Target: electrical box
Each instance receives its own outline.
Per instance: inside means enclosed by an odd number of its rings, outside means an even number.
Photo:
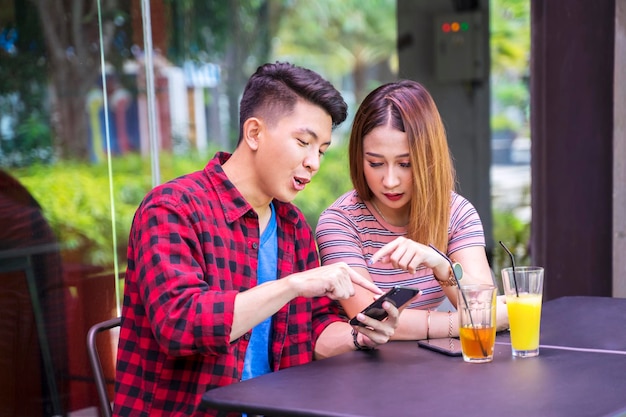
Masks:
[[[481,12],[463,12],[436,16],[434,24],[435,32],[435,60],[435,74],[437,79],[442,82],[455,81],[476,81],[483,80],[488,72],[486,68],[485,39],[488,27],[483,27],[483,16]]]

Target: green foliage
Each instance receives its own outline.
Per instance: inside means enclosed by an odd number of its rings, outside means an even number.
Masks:
[[[507,114],[499,113],[491,116],[491,127],[494,132],[508,131],[515,132],[521,127],[519,123],[513,120],[505,115]]]
[[[279,29],[274,42],[274,55],[318,71],[338,86],[346,76],[351,75],[354,92],[357,100],[366,93],[364,74],[379,63],[394,64],[393,60],[397,57],[396,45],[397,29],[395,10],[396,6],[395,0],[344,0],[340,1],[328,0],[309,1],[305,0],[293,0],[285,10],[285,15],[280,21]]]
[[[165,0],[170,8],[172,23],[171,39],[168,57],[178,64],[182,64],[186,60],[191,59],[206,62],[211,62],[220,58],[223,54],[228,38],[229,16],[229,2],[218,2],[191,0]]]
[[[529,96],[529,92],[527,86],[521,82],[513,82],[500,85],[494,87],[494,96],[504,107],[513,106],[523,108],[528,104]]]
[[[137,155],[129,155],[112,160],[113,184],[113,205],[111,204],[108,168],[107,164],[90,164],[65,161],[52,166],[36,165],[16,170],[12,173],[29,191],[43,208],[45,217],[53,229],[65,252],[70,253],[72,260],[83,263],[103,266],[112,265],[114,253],[113,234],[114,229],[117,243],[117,254],[120,259],[125,259],[127,242],[134,213],[139,203],[152,186],[149,162]],[[207,156],[196,153],[184,156],[161,155],[161,172],[162,182],[183,174],[203,168],[207,161]],[[115,218],[115,228],[113,229],[113,213]]]
[[[528,65],[530,57],[530,2],[526,0],[491,0],[490,7],[491,11],[490,38],[492,61],[492,74],[499,75],[506,73],[520,76],[528,74]]]
[[[0,131],[0,165],[10,167],[24,166],[30,164],[40,162],[49,162],[52,158],[52,139],[48,120],[49,116],[45,103],[46,89],[44,66],[29,64],[33,59],[32,54],[17,54],[13,55],[5,54],[0,50],[0,113],[4,125]]]
[[[510,211],[506,211],[493,210],[493,234],[496,238],[496,242],[502,241],[513,254],[515,258],[516,265],[527,265],[530,259],[529,247],[530,237],[530,223],[522,220]],[[508,254],[499,243],[494,246],[492,265],[492,269],[499,282],[500,278],[500,272],[502,268],[511,266],[510,258]]]
[[[88,264],[105,266],[112,265],[114,251],[113,238],[112,207],[109,192],[110,188],[107,164],[89,164],[74,162],[61,162],[55,165],[34,165],[11,172],[29,191],[44,209],[44,213],[66,253],[70,253],[73,260]],[[151,168],[149,162],[137,154],[114,158],[112,162],[116,246],[118,258],[123,261],[126,255],[127,241],[133,216],[139,203],[151,188]],[[323,158],[321,169],[306,189],[298,195],[295,202],[305,215],[311,227],[315,228],[320,213],[339,196],[351,188],[348,170],[346,145],[338,145],[330,149]],[[215,150],[211,150],[204,154],[192,153],[184,155],[161,154],[161,183],[182,175],[203,168]]]
[[[491,0],[490,44],[492,65],[491,71],[493,98],[492,123],[491,127],[494,131],[508,129],[518,132],[522,130],[528,130],[528,113],[530,98],[528,82],[530,54],[530,2],[526,0]]]

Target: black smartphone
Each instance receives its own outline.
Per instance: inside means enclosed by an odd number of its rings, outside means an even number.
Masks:
[[[368,316],[378,320],[382,320],[387,317],[387,312],[382,307],[383,301],[388,301],[393,304],[396,308],[400,308],[409,302],[415,297],[420,294],[420,289],[401,286],[396,286],[381,296],[363,310],[361,312]],[[354,317],[348,322],[352,325],[366,326],[358,320]]]
[[[417,342],[419,346],[428,349],[450,356],[462,356],[461,343],[459,339],[455,338],[440,338],[420,340]]]

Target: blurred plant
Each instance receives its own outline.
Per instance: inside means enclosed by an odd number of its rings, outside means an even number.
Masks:
[[[42,206],[44,214],[57,236],[66,256],[75,262],[104,266],[112,265],[114,253],[113,248],[112,209],[109,194],[108,168],[106,164],[92,164],[62,161],[54,165],[34,165],[16,170],[12,172]],[[150,169],[149,162],[138,155],[128,155],[112,160],[114,189],[115,231],[117,238],[117,254],[120,260],[125,260],[128,237],[133,216],[139,203],[151,187]],[[182,156],[163,153],[161,157],[161,170],[163,182],[183,174],[203,168],[207,161],[206,155],[194,153]]]
[[[490,0],[490,38],[492,61],[491,72],[499,75],[510,74],[516,78],[521,78],[528,75],[530,52],[530,2],[526,0]]]
[[[49,126],[49,116],[46,104],[46,86],[45,65],[37,59],[37,48],[32,48],[18,54],[19,49],[15,46],[15,53],[8,53],[0,49],[0,116],[0,166],[9,167],[23,166],[34,163],[51,161],[53,156],[51,132]],[[21,46],[23,42],[15,30],[17,45]]]
[[[492,131],[502,130],[502,124],[517,132],[528,129],[530,95],[528,82],[529,78],[530,44],[530,2],[526,0],[491,0],[490,6],[491,14],[490,30],[491,62],[491,75],[493,104],[492,111]]]
[[[502,241],[511,251],[515,257],[516,265],[528,265],[530,258],[529,246],[530,240],[530,222],[524,221],[517,216],[511,211],[506,211],[493,210],[493,233],[496,241]],[[500,275],[501,269],[510,266],[510,257],[498,243],[494,248],[491,268],[495,275],[499,286],[501,286],[500,279]]]
[[[373,74],[378,70],[376,85],[393,77],[392,73],[397,69],[396,39],[397,35],[396,4],[395,0],[344,0],[340,2],[331,0],[319,0],[314,2],[303,0],[292,0],[284,11],[285,15],[280,22],[280,28],[274,41],[274,55],[314,69],[327,77],[339,87],[348,74],[357,105],[373,85],[368,84]]]
[[[491,115],[491,127],[494,132],[502,132],[507,131],[512,132],[512,137],[516,136],[516,132],[522,127],[519,125],[521,124],[502,113]]]

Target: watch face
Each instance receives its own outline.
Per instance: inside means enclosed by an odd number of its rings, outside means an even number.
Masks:
[[[460,281],[463,276],[463,269],[461,264],[459,263],[454,263],[453,266],[453,273],[458,281]]]

